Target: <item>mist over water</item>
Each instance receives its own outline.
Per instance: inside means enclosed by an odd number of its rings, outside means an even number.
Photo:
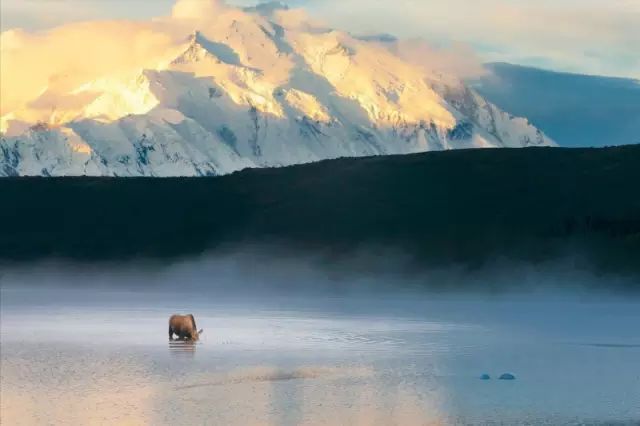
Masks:
[[[136,261],[126,263],[76,264],[57,262],[4,266],[0,276],[1,402],[2,424],[72,423],[169,424],[474,424],[491,422],[548,424],[621,422],[632,424],[640,419],[640,295],[626,290],[634,285],[623,278],[576,271],[570,262],[540,265],[497,264],[476,270],[453,268],[408,273],[407,257],[394,253],[361,254],[338,262],[325,257],[284,255],[280,252],[253,249],[167,263]],[[198,343],[168,341],[167,320],[172,313],[192,313],[204,333]],[[514,373],[516,381],[497,380],[502,373]],[[485,373],[492,379],[479,380]]]

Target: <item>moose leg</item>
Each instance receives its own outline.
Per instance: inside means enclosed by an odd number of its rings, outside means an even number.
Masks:
[[[170,325],[169,327],[169,331],[168,329],[169,336],[169,340],[172,341],[173,339],[173,330]]]

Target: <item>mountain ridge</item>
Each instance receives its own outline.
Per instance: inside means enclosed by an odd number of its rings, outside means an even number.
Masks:
[[[570,147],[594,147],[635,143],[640,143],[640,81],[627,78],[598,76],[553,71],[504,63],[486,63],[487,74],[468,83],[486,99],[500,107],[517,115],[526,116],[534,125],[542,130],[561,146]]]
[[[455,77],[442,75],[407,62],[381,44],[318,25],[277,4],[253,10],[218,6],[215,11],[190,9],[201,3],[182,0],[173,16],[154,21],[145,31],[167,42],[162,49],[155,50],[134,66],[106,74],[98,72],[94,78],[71,75],[59,76],[52,68],[43,91],[3,107],[0,147],[0,176],[20,175],[171,176],[221,175],[249,167],[272,167],[343,157],[396,154],[475,147],[513,147],[554,145],[553,141],[523,118],[514,117],[496,107]],[[9,45],[21,45],[19,33],[2,53],[10,58],[18,51]],[[8,98],[21,99],[19,91]]]

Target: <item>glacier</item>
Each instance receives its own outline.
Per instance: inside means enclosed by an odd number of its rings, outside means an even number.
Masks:
[[[552,146],[556,143],[524,119],[502,111],[456,77],[421,68],[400,58],[387,45],[394,40],[361,37],[324,27],[279,4],[243,9],[223,5],[213,9],[191,8],[197,0],[180,0],[172,16],[157,19],[142,29],[168,41],[148,58],[140,57],[135,66],[62,78],[59,70],[41,63],[47,84],[32,95],[10,94],[11,103],[1,105],[0,176],[207,176],[228,174],[246,168],[283,166],[334,158],[412,153],[447,149]],[[24,34],[4,32],[1,53],[9,59],[24,45]],[[3,81],[3,91],[12,86]],[[5,68],[11,72],[11,61]]]

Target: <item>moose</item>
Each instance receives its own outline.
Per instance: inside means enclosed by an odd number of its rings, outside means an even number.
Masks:
[[[199,341],[199,335],[204,331],[201,329],[197,331],[195,320],[192,314],[184,315],[179,315],[175,314],[170,317],[169,322],[169,340],[173,340],[174,333],[180,340]]]

